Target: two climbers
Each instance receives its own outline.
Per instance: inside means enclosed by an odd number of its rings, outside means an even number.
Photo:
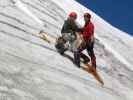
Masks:
[[[84,63],[88,63],[90,61],[89,57],[81,52],[86,49],[88,53],[89,56],[90,56],[92,65],[93,66],[96,68],[96,59],[93,48],[94,48],[94,26],[90,19],[91,19],[91,15],[89,13],[85,13],[84,16],[85,25],[82,28],[78,26],[77,22],[76,24],[77,14],[75,12],[71,12],[68,17],[65,21],[63,25],[62,30],[61,29],[62,36],[58,38],[57,42],[56,47],[60,53],[61,54],[62,54],[68,49],[68,45],[67,47],[66,45],[68,41],[72,48],[71,50],[73,51],[74,55],[74,62],[79,68],[80,66],[80,58],[83,58],[84,62]],[[78,40],[82,40],[82,43],[81,41],[80,46],[76,46],[75,41],[77,41]],[[78,38],[79,37],[81,38]]]

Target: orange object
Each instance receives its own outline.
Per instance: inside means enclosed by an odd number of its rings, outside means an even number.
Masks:
[[[89,73],[93,76],[94,76],[94,77],[103,87],[104,83],[102,79],[95,68],[96,67],[94,67],[89,64],[84,64],[82,68],[84,70]]]

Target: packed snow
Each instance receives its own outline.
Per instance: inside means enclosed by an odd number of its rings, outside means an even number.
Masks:
[[[133,66],[132,68],[133,60],[133,38],[126,33],[114,27],[105,21],[100,17],[90,10],[73,0],[0,0],[0,80],[0,100],[89,100],[101,100],[105,99],[112,100],[133,100]],[[63,57],[57,53],[55,47],[54,49],[54,44],[50,44],[40,39],[37,35],[40,30],[43,30],[49,34],[53,37],[57,37],[60,35],[60,31],[64,21],[70,11],[75,11],[78,13],[78,17],[77,22],[82,25],[84,24],[82,16],[84,12],[90,12],[92,15],[92,20],[95,25],[95,33],[96,39],[95,52],[97,57],[98,69],[99,74],[101,75],[105,83],[105,84],[102,88],[99,84],[91,75],[76,67],[67,57]]]

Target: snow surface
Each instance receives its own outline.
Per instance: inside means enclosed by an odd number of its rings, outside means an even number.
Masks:
[[[131,66],[133,63],[133,38],[127,34],[115,28],[109,24],[93,12],[73,0],[0,0],[0,80],[0,100],[89,100],[101,100],[105,99],[112,100],[133,100],[133,67]],[[103,78],[105,85],[104,87],[101,87],[93,77],[87,73],[80,69],[79,69],[67,58],[60,56],[56,51],[53,44],[49,44],[45,42],[37,37],[37,33],[41,30],[48,32],[51,36],[56,37],[60,35],[60,30],[64,20],[70,11],[76,11],[79,16],[77,21],[82,25],[84,24],[82,16],[84,12],[90,12],[93,17],[92,21],[94,22],[96,30],[95,29],[96,39],[95,52],[97,57],[98,69],[99,72]]]

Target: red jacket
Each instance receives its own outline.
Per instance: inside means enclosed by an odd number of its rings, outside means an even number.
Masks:
[[[86,23],[83,29],[83,33],[82,34],[85,41],[90,40],[93,35],[94,37],[94,26],[92,22],[87,22],[89,23]]]

